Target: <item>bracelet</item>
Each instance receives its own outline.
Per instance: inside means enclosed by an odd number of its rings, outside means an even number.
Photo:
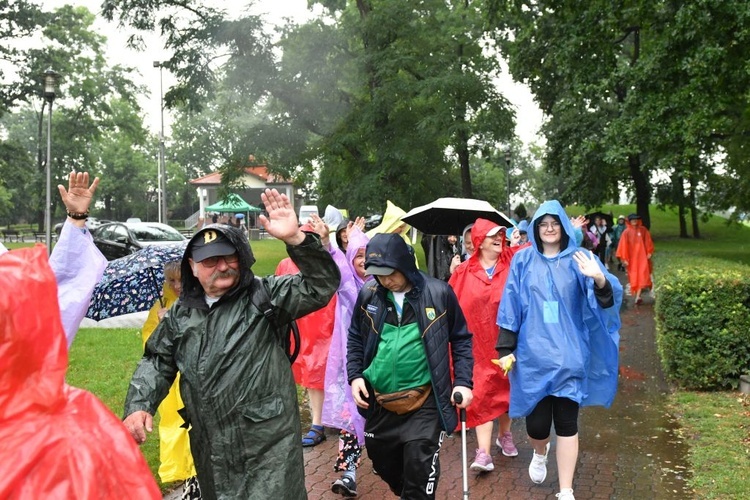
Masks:
[[[75,220],[85,220],[87,219],[89,215],[89,211],[83,212],[72,212],[68,210],[66,210],[66,212],[67,216]]]

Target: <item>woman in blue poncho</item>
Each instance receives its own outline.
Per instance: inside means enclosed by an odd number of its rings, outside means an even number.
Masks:
[[[501,367],[515,361],[510,373],[510,414],[512,418],[525,417],[528,435],[534,448],[529,474],[533,482],[542,483],[546,478],[551,425],[554,420],[557,439],[557,459],[560,491],[558,498],[567,500],[574,499],[572,486],[578,452],[578,413],[581,406],[598,405],[609,407],[613,401],[617,384],[619,329],[620,325],[619,312],[622,299],[622,287],[593,254],[577,248],[573,227],[559,201],[546,201],[536,212],[529,228],[530,247],[519,251],[513,259],[498,313],[498,325],[501,329],[497,345]]]

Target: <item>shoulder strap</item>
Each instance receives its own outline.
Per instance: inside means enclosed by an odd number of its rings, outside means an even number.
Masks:
[[[276,308],[271,302],[270,296],[266,287],[260,278],[254,277],[251,289],[251,302],[265,317],[273,327],[291,363],[294,363],[300,351],[300,335],[296,321],[292,321],[287,325],[280,325],[276,312]]]

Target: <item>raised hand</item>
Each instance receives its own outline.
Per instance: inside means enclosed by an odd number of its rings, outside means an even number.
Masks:
[[[259,220],[262,225],[269,234],[281,240],[290,245],[297,245],[303,242],[305,238],[304,234],[299,228],[298,221],[295,213],[287,196],[278,192],[276,189],[267,189],[261,195],[261,199],[265,206],[268,216],[260,215]]]
[[[351,235],[355,228],[359,229],[359,231],[364,232],[365,222],[365,217],[356,217],[355,221],[351,221],[347,224],[346,231],[347,236]]]
[[[583,275],[594,279],[598,288],[600,288],[604,286],[606,282],[606,278],[602,272],[597,259],[591,251],[585,251],[579,250],[574,253],[573,258],[577,264],[580,271]]]
[[[88,172],[72,172],[69,174],[68,187],[67,191],[63,185],[58,185],[58,190],[62,200],[68,212],[75,213],[84,213],[88,212],[94,194],[99,183],[99,179],[97,176],[89,185],[89,176]]]
[[[573,226],[574,229],[583,227],[587,225],[589,221],[585,216],[581,215],[576,217],[571,217],[570,221]]]
[[[317,214],[310,214],[310,223],[313,227],[314,232],[320,236],[322,241],[324,245],[328,245],[330,231],[328,226],[322,218]]]

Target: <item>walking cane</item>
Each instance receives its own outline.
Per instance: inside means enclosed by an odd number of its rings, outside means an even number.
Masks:
[[[462,452],[463,491],[463,500],[468,500],[469,496],[468,489],[468,479],[467,456],[466,427],[466,410],[463,408],[460,409],[461,430]],[[453,398],[456,404],[461,404],[463,399],[462,395],[458,390],[453,394]]]

